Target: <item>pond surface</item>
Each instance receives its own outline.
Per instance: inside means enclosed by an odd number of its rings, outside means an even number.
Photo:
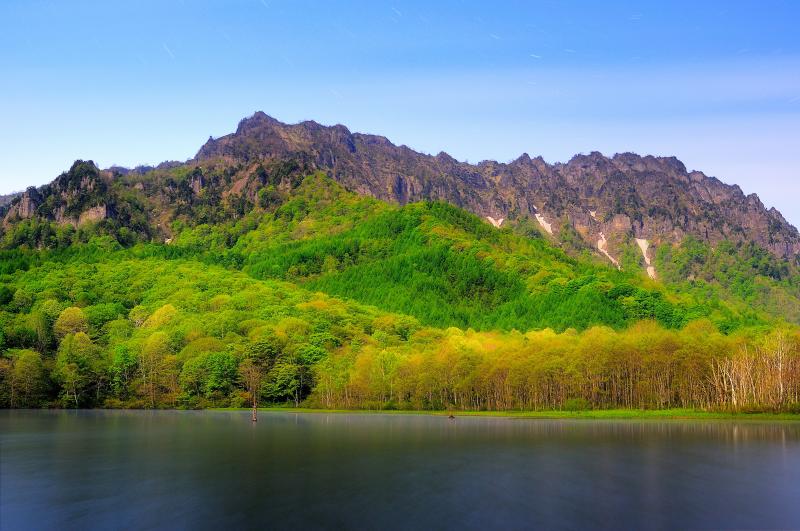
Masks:
[[[614,529],[718,528],[800,528],[800,423],[709,421],[648,421],[534,420],[491,418],[456,418],[406,415],[261,413],[258,424],[251,424],[248,412],[157,412],[99,411],[0,411],[0,527],[4,529],[304,529],[308,528],[371,529],[601,528]]]

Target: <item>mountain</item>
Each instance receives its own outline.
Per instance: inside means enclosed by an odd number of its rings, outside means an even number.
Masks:
[[[724,240],[755,243],[780,257],[791,257],[800,253],[800,233],[774,209],[766,209],[755,194],[745,196],[739,186],[731,186],[697,171],[688,171],[678,159],[622,154],[608,158],[596,152],[586,155],[577,155],[565,164],[547,164],[540,156],[532,160],[526,153],[509,164],[487,161],[474,165],[457,161],[445,153],[433,156],[418,153],[405,146],[396,146],[384,137],[354,133],[340,125],[329,127],[310,121],[288,126],[260,112],[240,122],[235,133],[208,141],[197,153],[194,163],[222,160],[234,163],[293,158],[306,162],[311,168],[324,170],[350,190],[400,204],[422,200],[444,200],[498,223],[526,218],[534,219],[557,239],[566,228],[577,231],[585,242],[613,261],[618,260],[621,244],[638,238],[645,254],[648,246],[679,243],[687,234],[714,245]]]
[[[739,246],[727,240],[713,246],[688,235],[679,245],[662,246],[651,260],[659,278],[649,279],[639,247],[626,246],[618,268],[589,247],[580,245],[578,231],[548,234],[534,218],[497,225],[445,201],[389,202],[349,190],[301,156],[245,161],[216,159],[128,171],[99,169],[90,161],[78,161],[46,187],[29,190],[7,211],[0,241],[0,407],[107,407],[160,408],[243,407],[256,397],[259,403],[333,408],[469,410],[631,408],[697,408],[728,411],[800,411],[800,330],[788,321],[800,322],[800,278],[794,265],[751,242]]]
[[[433,156],[418,153],[405,146],[396,146],[384,137],[350,132],[344,125],[327,127],[311,121],[288,125],[259,112],[241,121],[235,133],[216,139],[209,139],[193,159],[184,164],[174,162],[129,170],[113,166],[106,173],[106,179],[85,174],[61,177],[39,190],[30,189],[6,206],[5,222],[39,216],[59,222],[104,219],[124,215],[123,223],[129,223],[132,215],[114,210],[121,203],[105,204],[96,200],[110,184],[109,176],[135,176],[158,170],[197,168],[187,185],[197,194],[213,178],[203,174],[203,168],[224,167],[230,179],[219,192],[220,197],[241,192],[257,177],[258,167],[288,161],[308,172],[322,170],[349,189],[358,193],[401,204],[423,200],[441,200],[469,210],[497,225],[532,220],[557,240],[576,232],[582,243],[616,265],[626,245],[636,245],[646,261],[651,262],[659,246],[679,244],[688,235],[715,246],[721,242],[754,243],[783,259],[800,255],[800,234],[776,209],[766,209],[755,194],[745,196],[738,186],[725,184],[698,171],[688,171],[679,160],[626,153],[608,157],[596,152],[573,157],[568,163],[547,164],[540,156],[532,160],[526,153],[509,164],[487,161],[474,165],[457,161],[445,153]],[[175,196],[179,184],[174,182],[162,196]],[[134,187],[142,192],[149,183],[140,179]],[[150,212],[159,219],[164,212]]]
[[[0,249],[63,249],[105,234],[126,248],[143,242],[167,244],[175,251],[197,230],[209,231],[219,239],[189,245],[196,256],[213,250],[228,257],[237,268],[250,267],[262,277],[287,278],[288,268],[258,269],[250,261],[265,250],[266,241],[252,248],[244,244],[261,230],[284,235],[279,225],[300,216],[302,239],[311,250],[298,254],[293,249],[302,244],[292,239],[288,249],[267,247],[284,261],[301,255],[290,280],[311,282],[343,296],[364,292],[361,301],[413,315],[430,324],[481,328],[546,326],[561,327],[630,323],[623,311],[610,321],[575,316],[574,322],[543,319],[520,294],[527,290],[550,293],[549,275],[535,280],[504,269],[498,275],[514,275],[485,288],[494,302],[476,317],[460,312],[457,296],[430,299],[442,302],[435,319],[413,305],[413,290],[402,290],[387,302],[382,291],[369,294],[356,284],[365,267],[379,284],[391,277],[387,262],[420,266],[427,260],[438,260],[446,270],[452,256],[407,253],[380,239],[384,255],[374,255],[358,242],[375,240],[369,233],[341,243],[346,255],[317,253],[343,235],[306,232],[314,217],[309,197],[295,197],[308,176],[319,172],[334,180],[353,197],[371,198],[402,206],[423,200],[444,202],[468,210],[485,220],[485,229],[502,233],[507,229],[524,239],[506,245],[522,250],[533,237],[575,262],[557,260],[565,283],[583,277],[586,268],[604,264],[636,278],[645,274],[666,286],[665,299],[688,297],[688,306],[703,306],[702,299],[721,300],[727,316],[716,319],[719,327],[753,320],[742,307],[766,316],[800,323],[800,236],[775,209],[766,210],[755,195],[745,196],[740,189],[698,172],[688,172],[677,159],[623,154],[608,158],[598,153],[577,156],[565,164],[551,164],[524,155],[509,164],[488,161],[472,166],[442,153],[434,157],[393,144],[383,137],[349,132],[343,125],[328,127],[312,122],[286,125],[260,112],[241,121],[235,133],[207,142],[192,160],[128,169],[117,167],[101,170],[92,161],[79,161],[45,187],[30,188],[0,210]],[[325,257],[335,260],[343,279],[306,278],[310,259],[316,276]],[[486,251],[502,264],[514,263],[513,255],[496,250]],[[540,252],[524,268],[545,270]],[[372,219],[364,214],[349,223],[371,226]],[[485,232],[474,232],[468,241],[484,241]],[[260,217],[266,213],[279,217],[267,223]],[[595,302],[615,306],[602,294]],[[427,286],[442,282],[442,276],[431,278]],[[608,280],[606,287],[631,280]],[[495,271],[485,271],[487,278],[498,278]],[[653,310],[636,315],[655,317]],[[457,284],[458,269],[449,282]]]
[[[143,241],[123,247],[123,228],[113,225],[125,200],[117,177],[80,161],[50,189],[51,204],[65,221],[58,226],[33,218],[16,222],[13,236],[53,244],[33,250],[26,242],[0,252],[0,407],[243,407],[256,392],[262,404],[301,404],[327,408],[480,409],[694,408],[757,411],[797,411],[800,386],[800,333],[741,297],[710,284],[670,282],[671,268],[685,266],[684,256],[697,258],[699,241],[678,247],[673,261],[658,261],[666,279],[654,282],[636,267],[617,270],[585,251],[572,257],[534,227],[499,228],[450,203],[429,201],[397,205],[353,193],[320,171],[301,177],[281,166],[264,168],[266,183],[257,194],[257,202],[240,215],[236,200],[215,198],[216,177],[183,176],[188,192],[179,186],[168,241]],[[734,259],[728,251],[713,256],[718,275],[757,271],[750,286],[789,295],[793,286],[757,272],[771,263],[765,250],[756,261]],[[163,210],[179,168],[146,171],[138,177],[147,209]],[[73,194],[70,183],[104,192],[88,202]],[[104,205],[106,218],[82,221],[78,211]],[[769,307],[787,316],[799,297],[790,298],[783,308],[772,297]],[[211,222],[186,223],[202,217]]]

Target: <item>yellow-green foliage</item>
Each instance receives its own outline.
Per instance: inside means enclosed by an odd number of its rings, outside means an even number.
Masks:
[[[111,236],[95,236],[57,251],[15,249],[4,252],[0,275],[0,404],[12,407],[41,405],[131,407],[243,406],[247,403],[308,403],[326,407],[460,409],[574,409],[621,407],[789,410],[798,407],[798,330],[752,307],[775,299],[774,290],[785,294],[788,309],[797,278],[758,250],[718,249],[711,260],[723,264],[730,290],[708,283],[653,282],[638,269],[620,272],[587,257],[573,258],[541,237],[530,237],[523,221],[517,231],[496,228],[456,207],[436,202],[394,206],[348,193],[325,176],[315,175],[294,183],[292,191],[272,189],[259,205],[232,220],[213,210],[213,198],[204,198],[205,219],[191,224],[183,214],[173,223],[173,242],[142,244],[125,249]],[[660,252],[658,268],[665,279],[700,271],[700,258],[711,251],[689,241],[683,248]],[[760,271],[759,282],[747,284],[747,271]],[[749,253],[749,260],[735,261],[736,252]]]
[[[245,274],[194,261],[122,258],[95,263],[50,264],[17,275],[9,286],[27,291],[0,311],[5,350],[1,396],[6,405],[32,405],[54,402],[69,406],[197,407],[208,405],[242,406],[250,399],[236,366],[254,359],[262,372],[259,390],[262,402],[303,402],[326,407],[508,409],[639,407],[763,408],[781,410],[795,408],[800,390],[800,334],[793,328],[722,335],[709,320],[698,320],[677,331],[648,320],[620,331],[598,325],[583,331],[478,332],[471,329],[426,327],[413,317],[390,313],[306,290],[286,282],[254,279]],[[46,330],[36,330],[36,314],[53,315],[60,306],[65,308]],[[743,389],[748,378],[759,382],[758,389]],[[82,308],[72,306],[78,298],[87,305]]]

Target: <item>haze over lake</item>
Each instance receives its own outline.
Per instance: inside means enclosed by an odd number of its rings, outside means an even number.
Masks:
[[[0,411],[1,478],[0,483],[0,525],[3,529],[80,528],[212,529],[263,526],[269,528],[475,528],[800,528],[800,422],[530,420],[498,418],[456,418],[411,415],[262,413],[257,424],[249,422],[249,412],[98,411]]]

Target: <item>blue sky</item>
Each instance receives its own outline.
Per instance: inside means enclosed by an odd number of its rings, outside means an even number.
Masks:
[[[445,151],[462,160],[512,160],[524,151],[552,162],[568,160],[575,153],[598,150],[608,155],[623,151],[678,156],[686,165],[758,194],[767,206],[776,206],[794,224],[800,226],[800,1],[679,2],[445,2],[369,1],[348,3],[263,0],[3,1],[0,13],[0,193],[49,182],[76,158],[91,158],[101,165],[132,165],[190,158],[207,138],[232,132],[240,119],[259,109],[287,123],[311,118],[325,124],[342,123],[355,131],[377,133],[426,153]]]

